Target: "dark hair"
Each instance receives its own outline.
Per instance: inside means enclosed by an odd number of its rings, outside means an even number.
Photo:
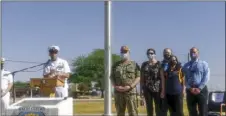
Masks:
[[[176,70],[178,70],[182,67],[181,64],[178,59],[177,56],[173,55],[170,57],[169,65],[171,66],[172,64],[172,58],[174,57],[175,58],[177,63],[176,66]]]
[[[147,54],[151,51],[153,51],[155,55],[156,53],[155,49],[151,48],[150,48],[148,49],[147,50],[146,54]]]
[[[171,56],[170,57],[170,62],[172,58],[175,58],[178,63],[179,61],[177,57],[178,56],[173,55]]]

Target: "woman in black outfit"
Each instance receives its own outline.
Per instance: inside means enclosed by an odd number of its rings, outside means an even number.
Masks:
[[[156,116],[162,116],[160,109],[160,100],[165,97],[164,96],[165,94],[164,89],[160,89],[162,88],[166,88],[163,86],[165,85],[164,82],[164,74],[163,70],[161,66],[161,62],[156,59],[156,53],[154,49],[151,48],[147,50],[146,54],[148,58],[148,61],[143,62],[141,68],[141,79],[140,83],[141,89],[141,95],[143,95],[145,99],[146,103],[147,116],[154,116],[154,107]],[[155,102],[155,104],[152,103]]]

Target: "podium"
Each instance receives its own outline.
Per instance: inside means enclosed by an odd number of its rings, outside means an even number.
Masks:
[[[51,78],[31,78],[30,81],[30,87],[32,88],[39,87],[40,89],[40,93],[42,97],[51,97],[51,95],[55,93],[55,87],[58,86],[64,86],[64,81],[60,80],[61,79]]]

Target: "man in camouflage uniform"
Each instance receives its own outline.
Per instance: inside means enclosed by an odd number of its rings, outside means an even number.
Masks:
[[[111,77],[112,83],[114,87],[115,92],[115,105],[117,113],[117,116],[125,116],[125,111],[127,106],[129,116],[138,116],[138,110],[136,98],[136,85],[139,83],[140,79],[140,68],[136,62],[129,59],[130,54],[129,49],[127,46],[122,46],[120,51],[121,53],[121,61],[116,62],[113,66],[112,69],[112,73]]]

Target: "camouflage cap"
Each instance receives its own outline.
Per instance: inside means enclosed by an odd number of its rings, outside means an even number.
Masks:
[[[121,46],[121,47],[120,51],[124,53],[128,53],[126,52],[130,51],[129,47],[127,46]]]

